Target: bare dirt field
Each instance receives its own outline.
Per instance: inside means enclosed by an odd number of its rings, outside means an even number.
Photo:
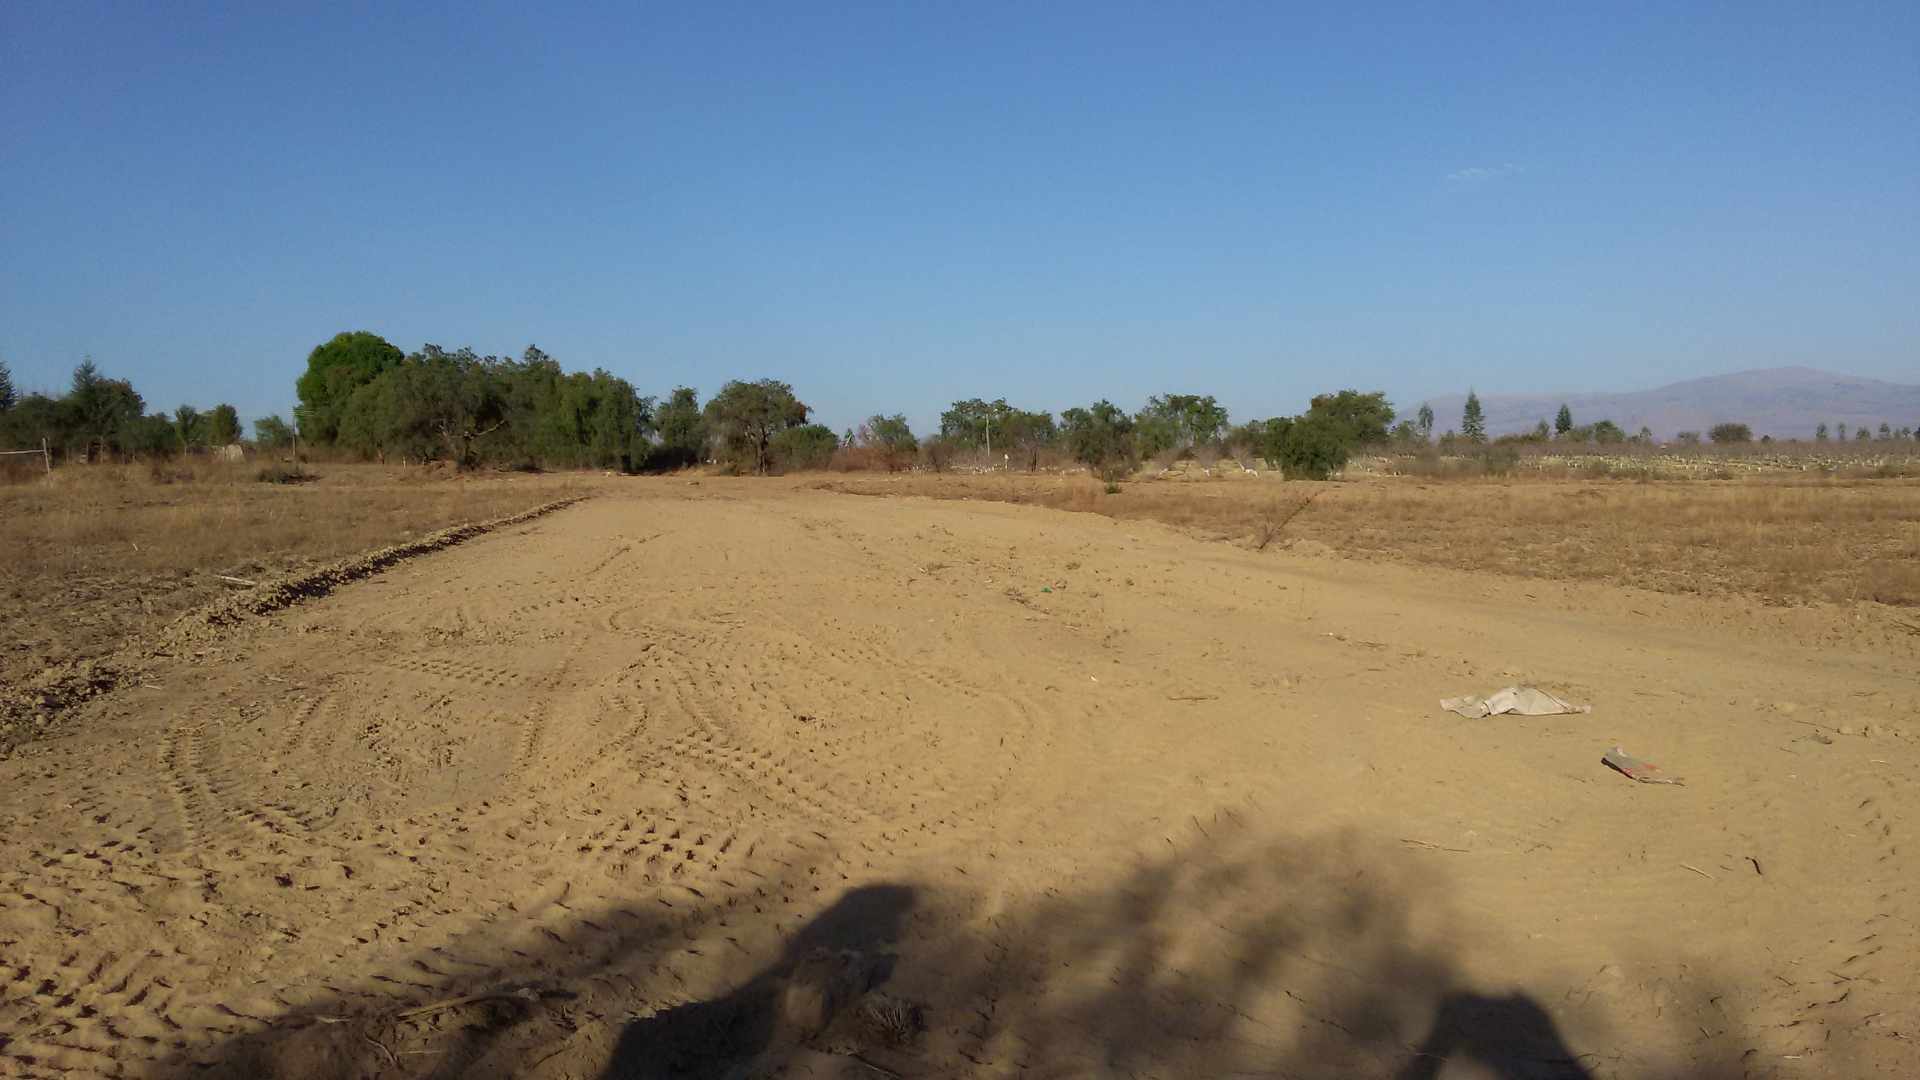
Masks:
[[[794,481],[608,480],[591,501],[442,550],[155,658],[137,681],[88,702],[0,766],[0,1076],[405,1077],[1781,1077],[1920,1076],[1920,877],[1902,852],[1920,812],[1920,640],[1871,597],[1789,605],[1742,588],[1648,591],[1606,575],[1489,573],[1401,555],[1350,561],[1310,545],[1207,542],[1192,527],[997,501],[853,496]],[[1586,715],[1461,720],[1436,701],[1522,681],[1595,706]],[[1657,762],[1685,785],[1635,784],[1599,761],[1613,745]]]
[[[233,579],[247,581],[307,570],[367,550],[405,542],[452,525],[504,516],[576,493],[589,481],[570,475],[435,476],[427,470],[332,464],[310,467],[308,481],[290,486],[257,481],[262,464],[230,465],[204,461],[62,468],[45,481],[32,474],[0,488],[0,688],[28,683],[41,673],[105,657],[132,639],[160,631],[184,613],[234,592]],[[0,750],[12,740],[0,713]]]

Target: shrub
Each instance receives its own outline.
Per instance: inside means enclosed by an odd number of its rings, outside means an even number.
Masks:
[[[1750,427],[1743,423],[1726,422],[1714,425],[1707,435],[1716,444],[1742,444],[1751,442],[1753,437]]]
[[[784,429],[773,435],[768,446],[769,455],[777,467],[785,472],[827,468],[840,444],[839,437],[828,427],[817,424],[806,424]]]
[[[1286,425],[1277,450],[1277,464],[1288,477],[1321,481],[1329,479],[1334,472],[1344,467],[1350,456],[1348,433],[1338,421],[1324,415],[1317,415],[1310,412]]]

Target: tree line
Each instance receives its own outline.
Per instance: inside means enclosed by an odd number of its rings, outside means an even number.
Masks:
[[[57,456],[90,460],[103,456],[166,458],[185,452],[227,446],[242,440],[241,423],[236,407],[221,402],[205,410],[182,404],[171,412],[147,412],[147,402],[128,380],[105,376],[90,358],[74,369],[67,389],[63,394],[17,393],[8,365],[0,361],[0,448],[29,449],[45,445]]]
[[[1646,427],[1631,436],[1610,418],[1578,425],[1568,405],[1529,432],[1489,439],[1482,402],[1470,389],[1457,427],[1435,435],[1436,417],[1428,404],[1401,418],[1383,393],[1348,389],[1314,397],[1302,413],[1235,423],[1212,395],[1157,394],[1132,413],[1104,399],[1054,413],[976,398],[953,402],[929,437],[917,437],[903,414],[877,415],[840,435],[820,424],[788,383],[773,379],[729,381],[706,403],[684,385],[657,399],[607,371],[571,372],[533,345],[515,359],[428,344],[407,354],[373,332],[340,333],[312,350],[295,387],[297,404],[291,421],[276,415],[254,421],[254,443],[272,450],[296,441],[323,452],[378,461],[449,462],[463,468],[596,468],[657,472],[708,461],[755,474],[830,467],[943,470],[963,456],[1030,470],[1067,459],[1115,482],[1144,463],[1255,457],[1290,476],[1325,479],[1363,448],[1463,450],[1528,442],[1610,445],[1653,441]],[[43,439],[61,455],[166,456],[240,442],[240,419],[231,404],[151,413],[128,381],[107,377],[90,359],[77,367],[65,395],[17,394],[5,364],[0,362],[0,444],[31,448]],[[1716,444],[1752,442],[1749,425],[1723,422],[1705,433]],[[1882,423],[1879,438],[1912,438],[1912,431]],[[1680,432],[1679,442],[1700,442],[1699,432]]]

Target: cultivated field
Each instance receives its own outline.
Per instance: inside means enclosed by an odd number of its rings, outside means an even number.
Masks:
[[[1898,481],[1790,486],[1370,482],[1333,485],[1279,529],[1306,487],[1259,480],[1134,483],[1112,497],[1083,481],[980,478],[684,479],[593,479],[591,498],[146,657],[137,677],[75,708],[0,765],[0,1076],[427,1077],[817,1076],[1756,1077],[1920,1075],[1920,884],[1902,850],[1920,813],[1920,636],[1910,633],[1917,488]],[[1436,701],[1521,681],[1595,707],[1585,715],[1461,720]],[[518,510],[558,497],[547,480],[496,481],[486,508],[447,505],[409,529]],[[48,565],[7,583],[46,602],[6,628],[53,639],[66,568]],[[392,542],[379,483],[330,505],[376,532],[338,547]],[[1658,762],[1685,785],[1635,784],[1599,762],[1613,745]],[[249,565],[239,544],[193,561],[235,576]],[[323,498],[324,483],[270,493],[273,499]],[[279,566],[320,557],[288,540]]]

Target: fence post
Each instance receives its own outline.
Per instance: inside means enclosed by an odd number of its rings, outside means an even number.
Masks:
[[[51,465],[50,450],[48,440],[43,436],[42,445],[43,458],[46,472],[50,477],[51,469]]]

